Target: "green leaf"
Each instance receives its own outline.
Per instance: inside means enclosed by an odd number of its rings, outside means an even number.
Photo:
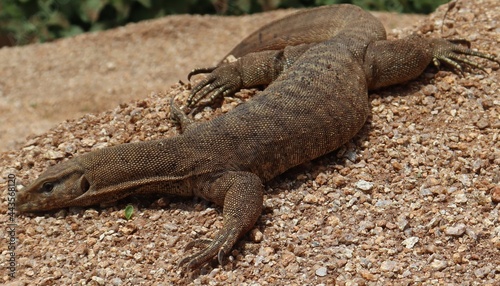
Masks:
[[[124,1],[116,0],[111,0],[110,5],[114,8],[117,15],[116,14],[116,19],[112,19],[119,22],[123,21],[128,18],[128,17],[130,13],[130,3]]]
[[[71,25],[70,27],[62,31],[61,34],[62,37],[68,37],[75,36],[84,32],[84,30],[80,27],[76,25]]]
[[[100,31],[105,30],[109,28],[113,27],[112,22],[108,21],[109,22],[99,22],[93,23],[89,29],[87,30],[90,32]]]
[[[47,25],[63,27],[64,28],[69,28],[70,26],[70,24],[67,18],[62,13],[56,12],[54,12],[48,16],[50,17],[48,18],[46,23]]]
[[[134,207],[131,205],[127,205],[124,211],[125,217],[129,221],[132,216],[134,211]]]
[[[146,8],[151,8],[152,6],[151,0],[135,0],[139,3]]]
[[[81,2],[80,11],[80,17],[84,22],[93,23],[97,21],[99,17],[101,11],[104,7],[110,1],[106,0],[87,0],[89,1],[85,1]]]
[[[245,13],[249,13],[251,9],[251,6],[252,4],[250,0],[240,0],[235,3],[236,5],[240,10],[241,11]]]

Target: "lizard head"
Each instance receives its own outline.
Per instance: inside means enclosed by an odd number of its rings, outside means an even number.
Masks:
[[[75,160],[69,160],[48,168],[43,174],[30,185],[22,189],[17,195],[17,210],[20,212],[30,212],[43,211],[73,206],[73,201],[88,191],[90,187],[89,181],[86,178],[83,170]]]

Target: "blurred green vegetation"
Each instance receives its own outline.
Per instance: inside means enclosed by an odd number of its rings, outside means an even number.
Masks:
[[[307,0],[169,0],[84,0],[80,1],[68,0],[0,0],[0,38],[13,44],[23,44],[48,41],[62,37],[70,36],[89,31],[102,30],[142,20],[160,17],[171,14],[208,14],[239,15],[271,10],[280,8],[305,7],[343,3],[352,3],[369,10],[393,11],[407,13],[431,13],[438,5],[448,2],[448,0]]]

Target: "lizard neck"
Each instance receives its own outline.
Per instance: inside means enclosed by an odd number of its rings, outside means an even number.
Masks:
[[[85,171],[84,175],[90,186],[88,191],[78,199],[78,204],[94,204],[98,202],[115,201],[126,196],[150,193],[165,193],[182,196],[191,196],[200,186],[200,178],[212,171],[205,167],[211,165],[206,156],[199,157],[200,152],[195,152],[194,147],[186,148],[186,146],[191,146],[193,142],[188,142],[184,136],[180,135],[175,137],[152,141],[124,144],[113,147],[100,149],[75,158]]]

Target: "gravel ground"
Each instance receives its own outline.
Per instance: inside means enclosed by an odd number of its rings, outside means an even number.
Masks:
[[[498,64],[477,60],[486,66],[486,73],[475,71],[462,77],[448,71],[427,70],[420,78],[405,85],[379,90],[371,95],[372,115],[365,127],[353,141],[335,152],[291,170],[267,184],[263,214],[252,231],[236,245],[227,264],[222,268],[215,264],[206,266],[194,273],[183,275],[176,265],[187,253],[183,247],[192,239],[210,237],[222,226],[221,209],[200,199],[184,200],[172,198],[131,198],[111,206],[81,209],[72,208],[48,214],[16,216],[17,259],[16,278],[11,281],[8,270],[3,272],[0,281],[14,285],[426,285],[500,285],[500,227],[499,222],[500,182],[500,74]],[[2,153],[1,161],[3,197],[7,198],[7,174],[14,174],[19,184],[31,181],[48,166],[75,155],[112,145],[174,136],[178,131],[168,118],[170,97],[178,95],[179,102],[186,98],[188,85],[178,83],[165,92],[154,92],[147,98],[123,104],[109,111],[63,122],[43,135],[33,136],[19,150]],[[466,38],[483,51],[500,55],[500,8],[495,0],[460,1],[448,15],[442,33],[448,38]],[[197,120],[207,120],[226,112],[256,93],[252,90],[239,93],[237,98],[225,100],[220,109],[207,108],[196,116]],[[438,36],[446,7],[442,7],[414,31],[432,36]],[[8,244],[6,239],[0,246],[2,269],[7,270]],[[130,221],[124,219],[123,211],[128,203],[136,208]],[[1,220],[5,225],[10,217],[6,215],[7,202],[3,199]],[[410,31],[393,31],[392,37],[401,37]],[[1,228],[0,235],[8,238],[7,228]]]

